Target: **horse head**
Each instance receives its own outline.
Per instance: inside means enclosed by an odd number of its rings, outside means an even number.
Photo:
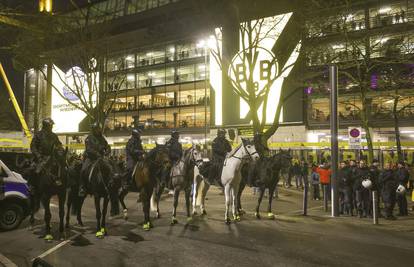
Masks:
[[[242,145],[244,148],[246,156],[255,161],[260,157],[257,151],[256,150],[254,143],[248,139],[246,139],[242,138]]]
[[[290,168],[292,160],[292,157],[290,153],[290,149],[288,150],[284,150],[280,149],[278,153],[273,156],[275,167],[275,168],[282,169],[286,169]]]
[[[156,164],[161,166],[165,168],[169,167],[171,165],[171,161],[169,157],[169,151],[166,145],[164,145],[156,144],[156,147],[150,152],[153,152],[153,160]]]
[[[190,149],[187,150],[187,158],[190,163],[196,165],[199,163],[203,161],[202,155],[200,151],[201,150],[198,150],[196,146],[193,145]]]

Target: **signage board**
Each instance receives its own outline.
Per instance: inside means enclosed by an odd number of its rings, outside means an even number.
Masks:
[[[348,140],[349,149],[361,149],[361,147],[362,131],[360,127],[349,127],[348,130],[349,142]]]

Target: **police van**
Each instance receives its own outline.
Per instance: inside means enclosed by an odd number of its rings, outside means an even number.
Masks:
[[[20,174],[10,170],[2,160],[0,160],[0,230],[11,230],[17,228],[23,220],[25,218],[29,215],[30,211],[29,196],[29,190],[27,182]]]

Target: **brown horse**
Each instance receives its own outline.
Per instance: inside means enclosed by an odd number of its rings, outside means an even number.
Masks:
[[[159,145],[157,144],[155,148],[150,151],[142,162],[138,163],[133,176],[137,188],[140,193],[141,202],[143,207],[144,219],[143,230],[148,231],[152,226],[150,219],[150,215],[151,197],[157,184],[159,184],[162,177],[166,172],[165,170],[170,167],[171,163],[170,162],[168,150],[165,145]]]

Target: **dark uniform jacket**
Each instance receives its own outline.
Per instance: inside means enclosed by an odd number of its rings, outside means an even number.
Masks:
[[[368,166],[363,168],[359,168],[355,169],[354,178],[354,182],[353,184],[354,190],[363,190],[364,188],[362,185],[362,181],[367,178],[370,178],[370,174]]]
[[[92,134],[91,134],[86,138],[85,143],[85,158],[87,158],[91,160],[95,160],[105,155],[110,153],[111,149],[103,135],[100,136],[96,136]]]
[[[369,171],[372,183],[373,183],[373,185],[372,189],[375,190],[379,190],[379,185],[378,181],[380,173],[380,169],[379,171],[378,167],[372,166],[369,169]]]
[[[232,149],[230,142],[226,139],[222,137],[217,137],[213,140],[212,147],[213,156],[212,154],[213,161],[214,160],[224,161],[225,158],[227,153],[231,151]]]
[[[32,140],[30,147],[33,154],[37,162],[41,160],[43,158],[51,155],[53,147],[62,145],[58,138],[56,134],[50,131],[41,130],[35,134]]]
[[[397,181],[394,170],[388,169],[390,170],[384,170],[380,173],[378,181],[381,189],[382,189],[382,197],[385,203],[386,202],[395,201],[395,191],[397,187]]]
[[[407,187],[407,184],[409,180],[409,173],[407,169],[403,167],[404,168],[398,168],[395,173],[398,184],[403,185],[405,187]]]
[[[176,162],[181,159],[183,153],[182,148],[182,146],[177,139],[171,138],[166,144],[169,151],[169,156],[171,161]]]
[[[141,159],[144,153],[144,148],[143,148],[141,139],[136,137],[132,136],[128,141],[126,148],[127,169],[131,169],[135,167],[136,163]]]
[[[350,167],[349,166],[345,166],[344,168],[338,170],[338,185],[339,189],[352,188],[353,182],[352,171]]]

